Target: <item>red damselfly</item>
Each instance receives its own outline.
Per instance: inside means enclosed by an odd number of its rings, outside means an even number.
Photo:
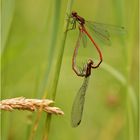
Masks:
[[[76,23],[79,23],[79,31],[81,32],[81,36],[83,41],[84,46],[85,46],[87,41],[85,41],[86,39],[86,37],[88,37],[95,47],[99,55],[99,61],[96,65],[92,65],[92,68],[96,68],[99,67],[99,66],[103,60],[102,52],[101,51],[99,47],[87,30],[87,27],[90,31],[91,29],[92,35],[96,38],[97,38],[106,44],[108,44],[109,45],[111,41],[110,40],[110,33],[113,32],[117,32],[121,33],[124,32],[124,27],[122,27],[114,25],[99,23],[97,22],[87,21],[82,17],[77,14],[78,13],[73,11],[70,16],[71,20],[72,27],[69,29],[67,30],[72,30],[76,28]],[[74,63],[73,61],[72,63]],[[74,59],[73,60],[74,62]]]

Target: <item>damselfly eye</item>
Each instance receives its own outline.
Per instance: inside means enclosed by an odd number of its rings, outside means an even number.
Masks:
[[[77,16],[77,12],[73,11],[72,12],[72,16],[75,16],[73,17]]]

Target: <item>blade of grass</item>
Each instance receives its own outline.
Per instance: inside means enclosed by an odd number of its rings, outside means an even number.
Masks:
[[[43,99],[46,98],[47,95],[45,94],[46,92],[46,87],[48,83],[48,79],[50,72],[53,62],[52,63],[53,59],[51,58],[54,58],[54,53],[56,42],[57,35],[59,24],[58,20],[59,21],[60,12],[59,8],[60,10],[60,5],[61,3],[57,1],[53,3],[54,5],[55,3],[54,10],[52,17],[52,24],[50,28],[51,28],[50,43],[48,48],[50,49],[49,52],[48,58],[45,60],[48,60],[46,64],[46,66],[44,78],[42,83],[41,84],[41,88],[39,92],[39,96],[42,96],[43,95],[42,99],[43,97]],[[32,140],[33,139],[39,123],[40,118],[41,118],[42,111],[41,107],[40,110],[38,112],[37,116],[35,120],[34,127],[33,125],[32,131],[30,135],[30,138],[28,139]],[[47,20],[49,21],[50,14],[51,14],[49,10],[48,13],[48,18]],[[52,6],[52,3],[50,3],[50,7]],[[51,9],[52,8],[48,9],[51,10]]]
[[[55,100],[56,93],[58,81],[61,67],[62,59],[65,46],[65,45],[67,34],[66,30],[68,29],[69,22],[69,18],[66,23],[66,21],[65,20],[64,27],[64,32],[62,36],[62,39],[61,43],[59,51],[58,49],[58,54],[56,64],[54,75],[55,75],[53,80],[53,84],[52,87],[53,87],[51,91],[51,95],[53,100]],[[47,116],[45,128],[45,132],[43,138],[43,140],[48,140],[48,136],[50,129],[51,117],[52,116],[48,114]],[[72,6],[74,0],[69,0],[67,6],[66,15],[67,17],[67,14],[70,15]],[[60,2],[61,1],[57,2],[60,3]]]
[[[2,58],[0,59],[5,59],[5,55],[4,57],[3,53],[4,55],[4,51],[6,47],[7,42],[9,35],[10,30],[12,23],[14,15],[15,7],[15,0],[2,0],[1,3],[1,29],[0,28],[1,34],[1,40],[0,38],[1,44],[1,56]],[[10,130],[11,115],[10,117],[11,114],[8,115],[4,113],[0,119],[3,118],[7,120],[6,122],[2,121],[4,122],[0,122],[1,125],[4,126],[4,130],[2,131],[1,132],[2,134],[1,135],[2,139],[8,139],[8,138],[10,134],[10,132],[11,128]],[[6,131],[5,130],[8,130],[8,132]]]
[[[5,48],[9,33],[12,22],[14,16],[15,4],[15,0],[2,0],[2,16],[1,14],[2,18],[2,30],[1,28],[2,32],[1,31],[2,38],[1,36],[2,41],[1,46],[2,44],[1,49],[1,54],[3,53]]]
[[[134,37],[136,32],[134,27],[137,27],[133,24],[137,23],[137,13],[137,9],[138,1],[136,0],[134,1],[127,1],[128,5],[131,5],[131,8],[134,9],[132,13],[131,11],[131,21],[127,23],[128,25],[128,32],[129,32],[128,36],[129,44],[128,43],[126,47],[126,43],[123,40],[123,38],[121,38],[122,48],[122,52],[124,57],[123,59],[124,63],[124,67],[126,79],[125,91],[127,96],[125,97],[127,97],[125,101],[126,101],[126,107],[127,113],[126,111],[127,121],[126,128],[127,130],[126,135],[126,139],[131,140],[137,139],[136,134],[137,136],[137,123],[138,107],[137,107],[138,105],[137,96],[133,89],[131,85],[131,75],[133,56],[133,45],[135,44],[134,41],[135,38]],[[114,5],[115,15],[116,13],[116,19],[118,23],[125,19],[127,15],[124,15],[125,12],[122,12],[125,10],[123,10],[125,6],[126,3],[127,2],[119,0],[121,1],[112,1]],[[123,16],[120,16],[121,15]]]

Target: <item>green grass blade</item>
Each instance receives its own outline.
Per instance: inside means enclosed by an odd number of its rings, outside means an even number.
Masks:
[[[10,30],[10,29],[14,15],[15,5],[15,0],[2,0],[2,32],[1,36],[2,34],[1,40],[2,38],[2,42],[1,46],[2,45],[1,49],[1,53],[3,53],[4,49],[5,48],[8,37]]]

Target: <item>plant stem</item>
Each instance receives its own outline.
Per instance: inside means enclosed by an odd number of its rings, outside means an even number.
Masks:
[[[15,11],[15,0],[6,0],[8,1],[2,0],[1,5],[2,3],[1,11],[2,9],[1,13],[2,11],[1,16],[2,16],[0,20],[1,20],[2,24],[1,31],[2,29],[1,36],[1,54],[3,54],[6,46],[7,40],[9,36],[9,34],[11,27]]]
[[[55,100],[56,93],[58,81],[60,72],[61,66],[63,55],[64,50],[65,46],[65,45],[67,34],[66,30],[68,29],[69,23],[69,18],[66,23],[65,21],[64,28],[64,32],[63,34],[61,43],[60,48],[58,51],[58,56],[56,60],[57,60],[56,62],[56,66],[54,70],[55,70],[54,73],[55,76],[54,77],[52,87],[50,92],[51,94],[52,99]],[[43,138],[43,140],[48,140],[48,135],[50,130],[51,116],[52,115],[48,114],[46,119],[45,132]],[[66,15],[71,13],[72,3],[73,5],[73,0],[69,0],[67,6]],[[57,4],[56,5],[58,4],[56,3],[60,3],[60,1],[55,3]]]
[[[49,48],[49,54],[47,60],[48,60],[46,64],[45,74],[44,77],[43,81],[41,85],[41,88],[39,94],[41,97],[43,94],[43,97],[41,98],[45,99],[47,95],[45,94],[46,92],[46,87],[48,84],[48,79],[50,78],[48,78],[51,71],[52,63],[53,63],[54,53],[57,37],[58,29],[59,25],[59,21],[58,23],[60,16],[60,8],[61,2],[56,0],[54,3],[55,4],[54,9],[54,11],[52,17],[51,33],[50,40],[51,38],[50,43],[50,44],[48,48]],[[28,139],[33,140],[34,138],[34,136],[38,126],[40,118],[41,118],[42,110],[42,108],[40,108],[40,110],[38,112],[34,125],[32,129],[32,131],[30,135],[30,138]],[[52,13],[49,11],[48,11],[50,15]],[[51,4],[50,2],[50,6],[51,7]],[[52,9],[50,8],[50,10]]]
[[[127,1],[135,10],[134,9],[131,13],[132,18],[128,25],[130,27],[129,29],[129,33],[132,33],[129,36],[129,45],[128,43],[126,47],[126,43],[122,40],[120,40],[123,46],[122,48],[122,52],[124,56],[124,66],[126,83],[125,87],[126,99],[125,98],[126,104],[126,109],[127,123],[126,128],[127,130],[126,135],[126,139],[131,140],[136,140],[136,125],[135,121],[137,120],[137,99],[136,94],[137,93],[133,92],[131,80],[131,74],[132,66],[133,56],[132,58],[133,50],[133,45],[135,44],[133,40],[134,36],[135,36],[135,32],[134,23],[138,23],[134,21],[138,18],[135,17],[137,12],[137,4],[138,4],[135,0],[132,4],[132,1]],[[122,21],[123,18],[124,20],[126,16],[127,15],[123,15],[123,9],[125,6],[125,2],[123,1],[114,1],[114,10],[116,7],[116,12],[115,12],[117,16],[117,21]],[[123,17],[122,20],[121,17],[122,17]],[[122,15],[124,16],[119,16]]]

